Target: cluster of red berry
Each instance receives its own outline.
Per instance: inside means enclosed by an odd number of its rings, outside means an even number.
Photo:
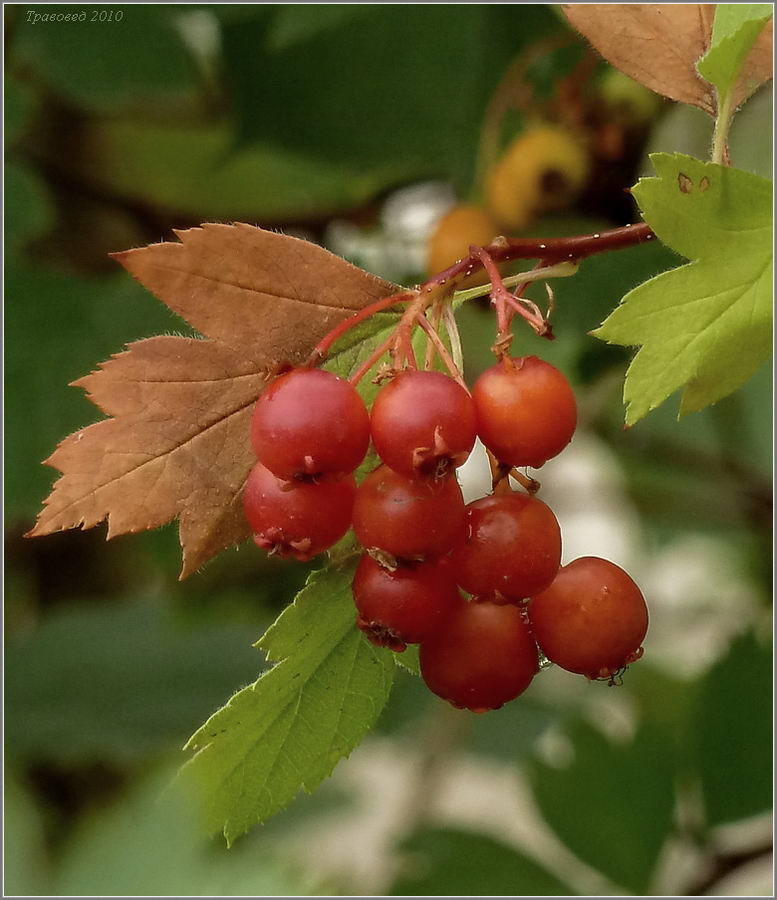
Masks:
[[[408,644],[419,643],[422,676],[432,691],[457,706],[477,711],[497,708],[523,692],[539,669],[540,653],[563,668],[593,678],[612,678],[621,668],[638,658],[647,628],[647,608],[638,587],[624,571],[604,559],[582,558],[561,569],[561,530],[551,509],[535,497],[511,489],[507,475],[514,467],[541,466],[570,443],[576,424],[576,403],[568,382],[557,369],[536,357],[504,358],[478,378],[471,395],[451,377],[435,371],[403,370],[379,391],[370,414],[353,385],[320,368],[293,369],[277,377],[260,396],[253,415],[251,437],[258,460],[245,487],[245,510],[257,544],[271,552],[305,560],[335,544],[351,526],[365,550],[352,580],[358,625],[374,643],[401,652]],[[472,449],[477,435],[499,463],[501,477],[491,495],[465,505],[455,474]],[[357,487],[353,474],[366,455],[370,440],[382,461]]]

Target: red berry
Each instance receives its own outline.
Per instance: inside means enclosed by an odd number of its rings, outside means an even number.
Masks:
[[[244,493],[244,510],[258,546],[280,556],[292,556],[302,561],[309,559],[336,543],[349,529],[356,487],[353,476],[346,476],[339,480],[317,483],[281,480],[258,462],[249,474]]]
[[[472,396],[476,411],[478,434],[483,442],[501,462],[514,467],[529,466],[537,468],[556,455],[570,442],[576,426],[577,416],[575,398],[569,383],[560,371],[548,363],[533,356],[522,358],[506,359],[484,372],[475,383]]]
[[[561,557],[561,533],[556,517],[548,506],[537,499],[518,492],[510,492],[480,499],[467,505],[466,537],[454,550],[452,560],[457,583],[469,593],[482,594],[497,592],[508,600],[519,601],[535,594],[550,584],[559,569]]]
[[[495,604],[487,599],[474,598],[470,601],[461,601],[432,636],[422,641],[420,649],[421,673],[429,689],[455,706],[479,712],[497,708],[520,695],[528,686],[538,670],[538,651],[521,611],[516,606]]]
[[[359,394],[350,383],[325,370],[304,368],[291,370],[272,381],[260,396],[254,409],[251,427],[251,440],[258,459],[277,476],[288,480],[302,476],[339,475],[352,472],[363,460],[369,444],[369,415]]]
[[[464,501],[456,479],[452,475],[438,480],[407,479],[386,466],[381,466],[369,475],[358,488],[353,511],[353,526],[357,537],[365,548],[378,548],[400,559],[414,559],[445,555],[462,535],[465,515]]]
[[[439,372],[408,370],[398,375],[378,393],[371,411],[371,429],[374,446],[381,459],[394,470],[408,477],[428,476],[441,477],[464,463],[473,447],[476,435],[474,406],[468,392],[449,377]]]
[[[611,678],[619,669],[642,656],[641,644],[647,632],[648,614],[643,595],[628,574],[615,564],[597,557],[583,557],[560,569],[550,587],[530,599],[528,612],[534,635],[548,659],[567,670],[593,678]]]
[[[396,651],[403,651],[408,643],[418,643],[435,630],[459,599],[459,594],[447,563],[430,563],[403,564],[392,570],[383,567],[367,554],[363,554],[353,579],[353,597],[358,612],[357,625],[375,645],[388,647]]]

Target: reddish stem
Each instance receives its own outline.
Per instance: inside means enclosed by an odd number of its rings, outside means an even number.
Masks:
[[[375,314],[397,304],[406,302],[417,296],[415,291],[407,291],[384,298],[367,305],[352,316],[344,320],[329,332],[313,349],[307,363],[310,366],[318,365],[327,355],[333,344],[343,335],[360,323]]]
[[[566,260],[579,260],[598,253],[622,249],[655,239],[655,234],[647,223],[638,223],[589,235],[558,238],[522,239],[498,238],[483,248],[493,262],[498,263],[518,259],[541,259],[549,264]],[[471,254],[438,274],[421,286],[421,291],[432,285],[447,282],[459,276],[471,274],[475,269],[484,267],[477,253]]]
[[[387,339],[378,346],[348,379],[351,384],[356,385],[379,360],[382,356],[390,350],[395,340],[395,335],[393,331]]]

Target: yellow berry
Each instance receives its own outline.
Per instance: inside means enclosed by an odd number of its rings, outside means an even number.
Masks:
[[[470,245],[481,246],[489,244],[500,232],[499,226],[484,208],[473,204],[461,204],[453,207],[439,222],[429,242],[428,249],[428,269],[431,274],[440,272],[469,254]],[[486,283],[489,279],[480,272],[461,283],[464,288]]]
[[[489,174],[486,187],[487,205],[492,215],[506,228],[516,230],[525,227],[535,215],[567,205],[579,192],[585,184],[589,170],[589,159],[587,151],[581,140],[570,132],[557,126],[543,125],[528,130],[515,139]]]

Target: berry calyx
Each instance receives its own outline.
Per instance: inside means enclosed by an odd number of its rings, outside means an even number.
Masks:
[[[540,500],[518,492],[496,494],[470,503],[467,507],[465,538],[452,552],[452,564],[457,583],[471,594],[487,594],[496,592],[508,601],[519,602],[547,587],[553,580],[560,566],[561,554],[561,535],[559,525],[551,509]]]
[[[274,379],[261,394],[254,409],[251,425],[251,441],[258,460],[280,478],[311,480],[351,473],[362,461],[368,448],[370,435],[369,415],[359,394],[350,383],[325,370],[301,368],[291,370]]]
[[[437,480],[409,479],[383,465],[366,477],[357,490],[353,511],[353,527],[358,540],[367,549],[377,548],[399,559],[411,560],[437,557],[446,554],[463,534],[465,508],[462,494],[455,477],[450,476]]]
[[[353,476],[346,476],[338,480],[315,483],[281,480],[262,464],[258,462],[249,473],[244,492],[244,509],[247,520],[254,534],[254,543],[271,554],[282,557],[291,556],[301,561],[306,561],[332,546],[346,533],[350,525],[356,486]]]
[[[520,695],[528,687],[538,670],[538,650],[521,610],[515,606],[495,604],[488,599],[473,597],[470,601],[460,600],[433,635],[421,642],[420,651],[421,674],[429,689],[455,706],[477,712],[495,709]]]
[[[552,365],[534,356],[519,358],[505,358],[482,374],[475,383],[472,394],[476,414],[478,434],[485,445],[500,462],[512,467],[530,466],[538,468],[562,451],[571,440],[577,423],[577,410],[574,394],[565,376]]]
[[[357,625],[367,636],[372,643],[400,652],[409,644],[418,643],[434,631],[458,601],[459,595],[447,563],[431,563],[401,564],[391,570],[382,566],[366,553],[361,559],[355,573],[352,586],[357,615]]]
[[[442,477],[465,462],[474,444],[476,433],[475,410],[467,391],[449,377],[439,372],[408,370],[398,375],[378,393],[371,411],[371,430],[374,447],[382,460],[395,471],[408,477]]]
[[[591,679],[612,679],[622,668],[642,657],[641,645],[648,628],[648,611],[643,595],[636,584],[624,570],[609,561],[595,557],[582,557],[560,569],[550,586],[530,600],[528,614],[536,640],[547,658],[566,670],[584,675]]]

